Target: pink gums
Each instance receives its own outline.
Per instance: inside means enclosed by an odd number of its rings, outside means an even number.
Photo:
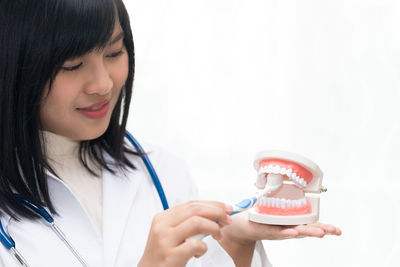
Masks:
[[[302,178],[309,184],[311,181],[313,176],[312,173],[300,165],[293,162],[279,159],[265,159],[267,160],[262,160],[259,164],[260,168],[265,166],[272,165],[279,165],[280,167],[284,167],[287,169],[292,169],[292,173],[295,173]]]
[[[257,203],[255,208],[258,213],[272,215],[288,216],[293,215],[298,215],[311,214],[312,211],[311,204],[308,199],[306,203],[306,204],[302,206],[298,207],[283,208],[279,207],[275,207],[263,205],[258,205],[258,203]]]

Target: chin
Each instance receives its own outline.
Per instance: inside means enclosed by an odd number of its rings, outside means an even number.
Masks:
[[[72,139],[78,141],[86,141],[93,140],[98,138],[104,134],[108,128],[109,123],[108,123],[104,125],[95,125],[97,126],[91,125],[85,125],[85,127],[76,127],[76,129],[71,135],[70,139]]]
[[[93,130],[89,131],[79,140],[83,141],[87,141],[99,138],[101,136],[106,132],[107,128],[103,128],[105,129]]]

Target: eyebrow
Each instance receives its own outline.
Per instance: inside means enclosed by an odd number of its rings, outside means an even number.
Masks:
[[[124,37],[124,32],[120,32],[112,41],[110,41],[108,45],[110,46],[114,44],[120,40]]]

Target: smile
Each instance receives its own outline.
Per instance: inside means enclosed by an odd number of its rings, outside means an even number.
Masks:
[[[109,104],[110,100],[106,100],[99,102],[92,105],[88,107],[84,108],[77,108],[78,112],[79,111],[85,116],[92,119],[99,119],[104,117],[107,113],[109,108]]]

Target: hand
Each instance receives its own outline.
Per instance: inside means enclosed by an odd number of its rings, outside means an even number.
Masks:
[[[207,251],[207,247],[205,243],[198,239],[186,239],[197,234],[211,235],[217,240],[222,238],[221,230],[223,227],[230,224],[232,220],[228,215],[233,209],[230,207],[226,207],[222,202],[200,201],[193,201],[178,205],[158,214],[154,217],[144,253],[138,265],[140,267],[154,266],[173,267],[185,266],[188,260],[192,257],[199,257]]]
[[[236,266],[250,266],[251,261],[254,250],[256,240],[276,240],[292,238],[311,237],[317,237],[321,238],[328,234],[333,235],[341,235],[341,230],[337,227],[332,225],[320,223],[315,223],[306,225],[286,226],[271,225],[255,223],[248,220],[248,214],[245,212],[232,216],[233,221],[231,225],[222,229],[223,239],[219,240],[220,243],[231,256],[235,262]]]
[[[305,225],[287,226],[271,225],[256,223],[248,220],[248,213],[241,213],[233,216],[232,215],[233,223],[223,231],[224,235],[240,243],[247,244],[257,240],[277,240],[290,238],[309,237],[317,237],[322,238],[325,234],[337,235],[341,235],[341,230],[337,227],[332,225],[320,223],[316,223]]]

